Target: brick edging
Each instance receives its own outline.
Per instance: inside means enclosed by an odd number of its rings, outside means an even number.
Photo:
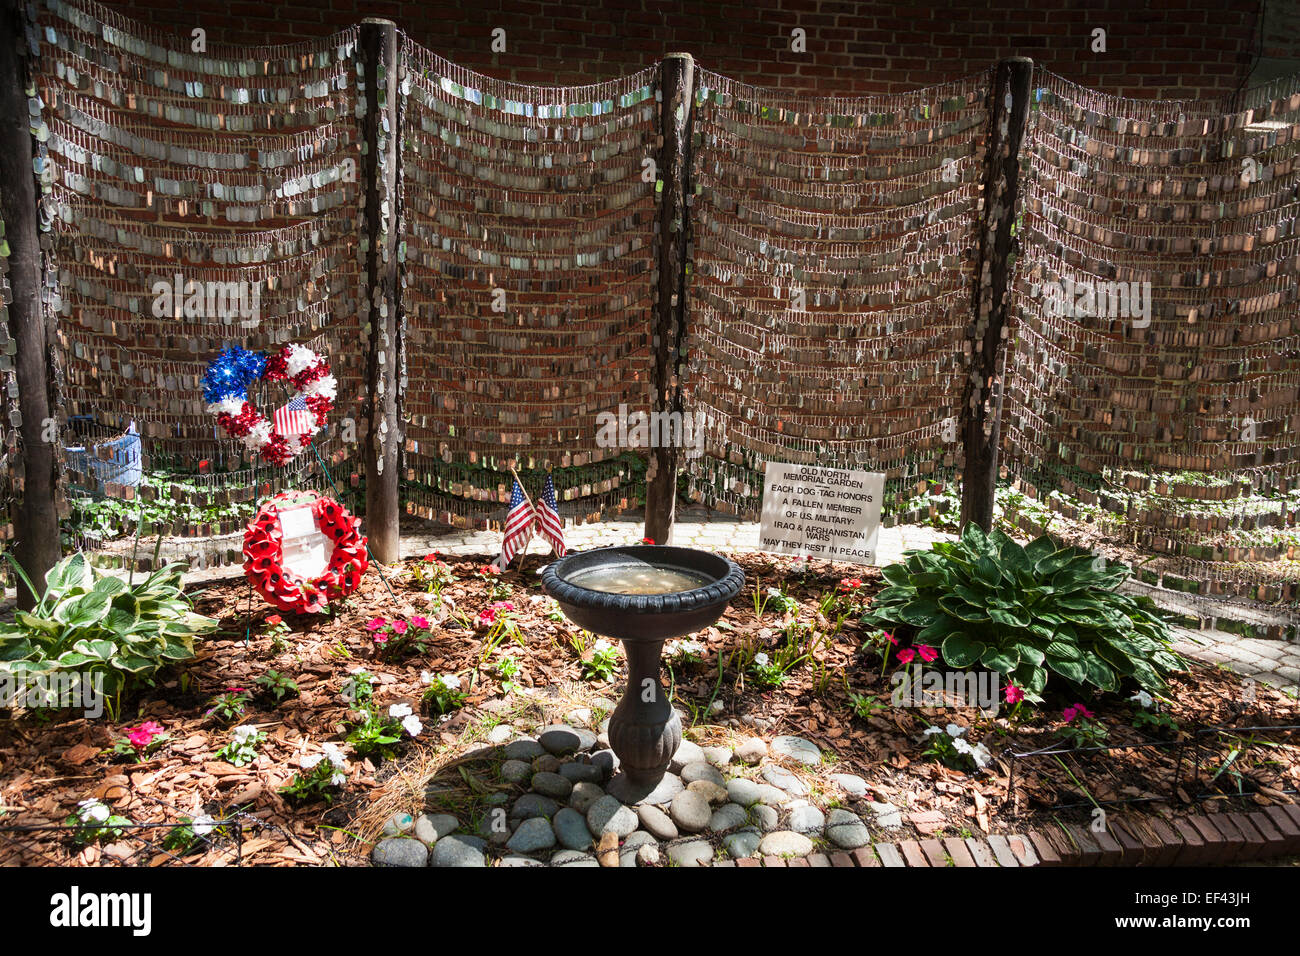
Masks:
[[[876,843],[851,852],[829,850],[790,860],[773,857],[714,862],[713,866],[825,868],[882,867],[934,868],[938,867],[975,868],[1046,866],[1189,866],[1230,864],[1300,854],[1300,805],[1291,804],[1257,810],[1202,814],[1170,821],[1147,814],[1112,818],[1107,829],[1096,833],[1088,827],[1070,824],[1014,834],[995,834],[983,837],[906,840],[896,843]]]

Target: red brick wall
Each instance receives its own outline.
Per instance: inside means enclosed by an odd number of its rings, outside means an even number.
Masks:
[[[202,0],[110,0],[110,5],[146,22],[187,34],[195,25],[207,29],[209,41],[266,44],[329,33],[369,15],[390,17],[415,40],[454,61],[489,74],[538,84],[569,84],[603,78],[635,69],[670,51],[686,50],[709,68],[752,83],[795,90],[835,93],[907,90],[984,69],[1001,56],[1024,55],[1071,80],[1106,91],[1136,97],[1214,98],[1228,95],[1245,82],[1260,56],[1260,13],[1266,2],[1278,7],[1280,0],[1040,0],[968,0],[958,3],[847,2],[843,0],[598,0],[588,3],[535,0],[384,0],[301,0],[291,3]],[[491,31],[498,26],[507,30],[507,52],[491,53]],[[807,31],[807,53],[792,53],[789,38],[796,27]],[[1107,30],[1107,53],[1091,52],[1091,31],[1098,27]],[[1297,52],[1292,43],[1283,60]]]

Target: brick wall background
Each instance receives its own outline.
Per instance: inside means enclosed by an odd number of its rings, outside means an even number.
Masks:
[[[566,85],[604,78],[639,68],[669,51],[688,50],[710,69],[759,85],[835,94],[908,90],[983,69],[1002,56],[1023,55],[1076,82],[1105,91],[1140,98],[1219,98],[1257,81],[1300,69],[1296,0],[1045,0],[1027,9],[1024,0],[968,0],[958,3],[908,4],[838,0],[596,0],[587,3],[534,0],[302,0],[286,3],[216,0],[109,0],[109,5],[133,17],[186,35],[195,26],[206,28],[209,41],[266,44],[329,33],[371,15],[391,18],[417,41],[453,61],[491,75],[529,83]],[[795,27],[806,31],[807,52],[792,53],[789,40]],[[506,29],[507,52],[491,53],[491,31]],[[1107,52],[1091,52],[1093,29],[1106,29]]]

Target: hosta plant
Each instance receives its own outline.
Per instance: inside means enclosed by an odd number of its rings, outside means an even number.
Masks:
[[[1167,625],[1142,603],[1116,590],[1130,572],[1126,566],[1106,563],[1092,553],[1063,545],[1044,535],[1024,547],[998,530],[986,536],[976,525],[968,524],[959,541],[936,543],[929,551],[910,551],[904,561],[881,570],[889,586],[876,595],[862,622],[912,639],[913,643],[940,647],[945,664],[956,669],[983,668],[996,671],[1037,702],[1052,675],[1078,689],[1117,691],[1125,678],[1150,691],[1165,689],[1165,675],[1185,665],[1171,650]]]
[[[170,663],[194,657],[194,638],[217,629],[218,620],[196,614],[181,587],[182,564],[168,564],[136,584],[94,570],[84,554],[76,553],[58,562],[46,575],[44,594],[39,594],[15,561],[14,568],[39,602],[31,611],[16,610],[12,623],[0,624],[0,671],[16,681],[42,674],[77,673],[106,695],[112,715],[122,692],[137,683],[149,683],[154,673]]]

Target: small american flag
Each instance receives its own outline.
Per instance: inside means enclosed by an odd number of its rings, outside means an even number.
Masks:
[[[562,521],[558,513],[556,494],[552,478],[549,474],[536,507],[537,523],[540,535],[553,549],[557,556],[562,557],[566,554],[562,528]]]
[[[514,482],[509,511],[507,516],[502,551],[495,563],[498,568],[503,569],[512,561],[513,557],[525,549],[533,534],[535,525],[535,514],[517,478]]]
[[[286,405],[276,410],[273,417],[275,431],[284,436],[309,434],[313,432],[314,425],[314,418],[307,405],[303,396],[299,394]]]

